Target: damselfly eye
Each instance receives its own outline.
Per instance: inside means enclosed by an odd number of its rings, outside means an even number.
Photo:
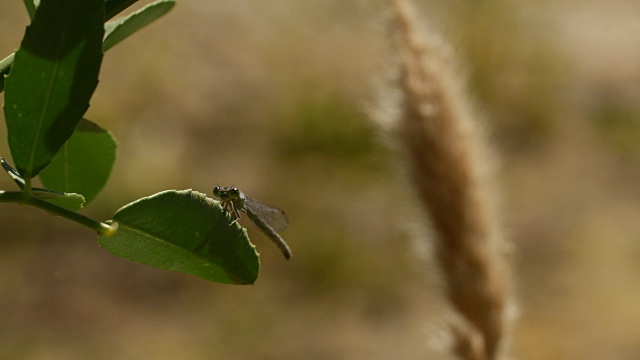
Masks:
[[[217,187],[214,187],[213,192],[214,196],[219,197],[221,196],[221,190],[219,186],[215,186]]]

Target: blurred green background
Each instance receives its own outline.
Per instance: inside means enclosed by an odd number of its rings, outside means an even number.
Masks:
[[[286,210],[292,226],[284,234],[295,254],[288,264],[269,241],[245,221],[261,255],[262,271],[255,286],[237,287],[214,284],[188,275],[155,269],[117,258],[98,247],[95,234],[75,224],[31,208],[3,204],[0,210],[0,359],[446,359],[448,307],[443,298],[437,270],[430,261],[428,244],[414,241],[416,215],[398,166],[403,161],[391,155],[365,111],[375,100],[379,82],[389,70],[390,48],[387,1],[272,0],[266,1],[181,0],[166,17],[106,53],[99,85],[87,117],[113,132],[120,143],[119,156],[107,188],[84,212],[104,221],[126,203],[162,190],[191,188],[208,194],[215,184],[237,186],[250,195]],[[510,354],[521,359],[638,359],[640,355],[640,20],[640,3],[634,0],[485,1],[417,1],[420,17],[449,39],[469,78],[469,88],[490,133],[489,141],[501,159],[497,176],[508,237],[514,244],[513,267],[517,308],[509,342]],[[4,1],[0,14],[0,58],[17,48],[28,20],[22,1]],[[0,154],[10,159],[2,118]],[[0,190],[15,187],[8,177],[0,176]]]

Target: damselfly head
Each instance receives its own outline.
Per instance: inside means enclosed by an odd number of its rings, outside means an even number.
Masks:
[[[213,190],[213,195],[218,198],[222,200],[233,200],[240,199],[242,198],[241,191],[238,189],[234,187],[224,187],[216,186]]]

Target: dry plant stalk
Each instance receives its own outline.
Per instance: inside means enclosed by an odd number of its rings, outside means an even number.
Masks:
[[[448,298],[463,320],[460,324],[452,324],[455,341],[454,353],[461,359],[496,359],[501,341],[504,337],[509,278],[505,262],[499,250],[501,233],[495,214],[488,176],[491,162],[485,148],[476,122],[450,60],[446,58],[443,48],[433,37],[419,32],[407,3],[403,0],[393,0],[394,15],[397,25],[394,34],[396,38],[401,70],[400,86],[402,99],[399,126],[400,139],[406,150],[410,175],[420,202],[427,212],[436,236],[435,243],[436,258],[442,269]]]

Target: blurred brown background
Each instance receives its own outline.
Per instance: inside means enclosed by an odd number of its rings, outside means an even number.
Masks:
[[[117,165],[104,192],[83,212],[105,221],[123,204],[162,190],[191,188],[209,194],[214,184],[234,185],[257,198],[287,210],[292,226],[283,234],[295,252],[289,264],[258,230],[245,222],[261,254],[262,270],[255,286],[235,287],[210,283],[188,275],[155,269],[117,258],[98,247],[95,234],[75,224],[34,209],[4,204],[0,211],[0,359],[446,359],[448,307],[443,300],[437,270],[413,243],[409,194],[395,164],[403,162],[386,150],[366,112],[390,63],[386,1],[272,0],[221,1],[183,0],[166,17],[107,52],[99,85],[87,117],[113,132],[120,143]],[[491,133],[490,141],[501,158],[499,181],[508,235],[514,246],[513,270],[518,307],[508,350],[517,359],[639,359],[640,351],[640,3],[634,0],[586,1],[468,1],[418,1],[420,16],[450,41],[470,77],[469,88]],[[0,12],[0,58],[17,48],[28,20],[21,1],[5,1]],[[9,158],[4,121],[0,124],[0,154]],[[9,178],[0,176],[0,190],[14,188]]]

